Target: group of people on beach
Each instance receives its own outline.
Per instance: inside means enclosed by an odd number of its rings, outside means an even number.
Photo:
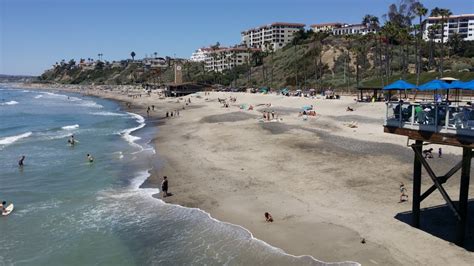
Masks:
[[[167,111],[165,116],[166,118],[171,117],[179,117],[180,115],[180,114],[179,110],[175,110],[173,111]]]
[[[263,111],[263,120],[271,121],[269,120],[273,119],[271,120],[275,119],[275,113],[272,109],[271,113],[270,111]]]
[[[434,149],[432,148],[428,149],[422,151],[424,158],[433,158],[433,154],[432,153]],[[438,158],[442,158],[442,148],[439,148],[438,151]]]

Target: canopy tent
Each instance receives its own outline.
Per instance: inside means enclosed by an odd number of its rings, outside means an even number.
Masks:
[[[464,82],[463,82],[462,86],[461,84],[461,89],[463,89],[474,90],[474,80],[470,80],[472,81]]]
[[[450,88],[449,84],[443,81],[439,80],[433,80],[418,86],[418,90],[422,91],[437,90],[441,90],[448,89]]]
[[[415,89],[416,87],[416,85],[409,83],[403,80],[399,80],[397,81],[392,83],[384,87],[383,86],[383,90],[406,90]]]
[[[266,87],[262,87],[258,90],[262,93],[267,93],[269,89]]]
[[[464,82],[457,80],[455,81],[454,81],[448,84],[449,85],[449,89],[463,89],[465,85],[465,82]]]
[[[289,93],[289,89],[288,88],[284,88],[280,90],[280,93],[284,95],[287,95]]]

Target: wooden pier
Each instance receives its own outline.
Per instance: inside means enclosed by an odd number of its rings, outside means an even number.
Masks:
[[[456,244],[460,246],[464,246],[466,235],[468,216],[468,204],[471,162],[473,154],[474,142],[474,124],[471,124],[471,118],[472,107],[461,107],[463,116],[453,120],[454,115],[449,114],[450,111],[460,113],[455,109],[460,107],[451,107],[436,103],[423,103],[425,110],[435,110],[432,114],[434,119],[430,119],[426,118],[422,115],[415,116],[415,111],[414,107],[421,104],[410,104],[399,102],[387,103],[387,114],[384,125],[384,132],[405,136],[416,142],[410,145],[414,153],[413,173],[412,224],[415,228],[420,228],[420,203],[437,190],[439,191],[449,208],[453,213],[457,220],[456,228]],[[463,152],[462,159],[448,171],[445,174],[439,175],[434,172],[423,155],[422,148],[424,144],[435,144],[455,146],[462,148]],[[459,200],[457,205],[452,199],[442,185],[461,169],[461,172]],[[424,168],[433,183],[427,190],[422,193],[421,188],[422,169]],[[405,104],[405,108],[401,106]],[[417,112],[421,112],[419,108]]]

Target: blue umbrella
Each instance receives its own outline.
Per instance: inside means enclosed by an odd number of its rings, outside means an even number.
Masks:
[[[464,82],[461,88],[462,89],[474,90],[474,80],[472,80],[468,82]]]
[[[384,87],[383,90],[402,90],[415,89],[416,87],[416,85],[409,83],[403,80],[399,80],[397,81],[392,83]]]
[[[439,90],[448,89],[450,88],[449,84],[443,81],[439,80],[433,80],[419,86],[418,89],[419,90],[423,91],[430,90]]]
[[[463,89],[466,83],[458,80],[454,81],[451,83],[447,85],[449,85],[449,89]]]

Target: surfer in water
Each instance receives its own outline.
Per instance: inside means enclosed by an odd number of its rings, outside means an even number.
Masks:
[[[24,161],[26,157],[23,155],[22,157],[21,155],[19,162],[18,163],[19,167],[23,167],[24,165]]]
[[[87,161],[88,159],[89,163],[93,163],[94,162],[94,158],[89,154],[87,154]]]
[[[8,215],[11,211],[12,210],[7,210],[7,203],[6,201],[2,201],[2,203],[0,205],[1,214],[4,215]]]
[[[74,138],[74,134],[73,136],[72,134],[68,140],[68,143],[73,146],[74,146],[76,142]]]

